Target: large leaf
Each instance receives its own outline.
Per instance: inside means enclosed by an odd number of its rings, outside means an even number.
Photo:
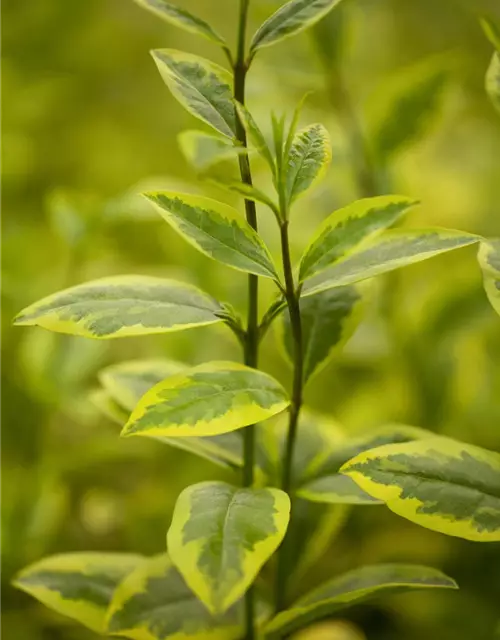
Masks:
[[[362,453],[344,465],[340,471],[348,475],[365,491],[377,499],[384,501],[392,511],[422,526],[445,534],[478,541],[500,541],[500,454],[445,438],[437,437],[410,443],[387,445]]]
[[[316,502],[336,504],[380,504],[381,500],[364,491],[350,478],[340,473],[341,467],[349,460],[362,452],[391,443],[401,443],[429,437],[431,433],[421,429],[400,425],[380,428],[352,439],[347,439],[339,443],[332,443],[329,432],[318,432],[319,437],[316,442],[317,453],[316,464],[307,474],[302,474],[297,492],[299,497]]]
[[[202,36],[215,43],[224,47],[226,43],[224,39],[207,23],[203,20],[185,10],[170,3],[165,0],[135,0],[138,4],[154,13],[164,20],[189,32]]]
[[[236,131],[235,124],[236,120],[235,109],[232,99],[231,76],[226,70],[211,62],[197,56],[170,49],[159,49],[152,52],[153,57],[165,82],[174,96],[189,112],[229,138],[234,138]]]
[[[313,124],[299,131],[294,135],[287,158],[286,177],[286,186],[288,202],[292,203],[301,194],[313,185],[324,174],[331,160],[331,143],[326,129],[320,124]]]
[[[492,57],[486,74],[485,83],[485,87],[488,95],[493,105],[500,114],[500,51],[495,51]]]
[[[136,407],[122,433],[125,436],[137,435],[158,436],[206,436],[226,433],[266,419],[284,410],[289,405],[289,400],[283,387],[270,376],[258,370],[230,362],[213,362],[195,367],[184,373],[173,376],[160,383],[147,392]]]
[[[250,51],[252,56],[260,48],[268,46],[293,35],[311,26],[318,21],[329,11],[341,1],[339,0],[292,0],[285,4],[268,19],[264,22],[255,34],[252,40]]]
[[[311,377],[325,366],[331,358],[335,350],[339,350],[347,341],[353,333],[361,319],[363,307],[361,286],[351,285],[344,287],[340,287],[323,291],[316,295],[300,298],[300,306],[302,325],[303,353],[304,365],[304,381],[308,381]],[[294,348],[289,315],[286,310],[283,314],[283,337],[286,352],[293,362]]]
[[[264,639],[273,640],[287,636],[294,631],[315,621],[332,615],[343,609],[382,595],[391,595],[419,589],[437,588],[454,589],[458,588],[455,581],[436,569],[417,565],[393,564],[381,564],[358,568],[325,583],[299,600],[290,608],[280,613],[264,627]]]
[[[439,109],[442,99],[443,93],[448,77],[448,72],[441,61],[432,60],[421,63],[412,68],[405,68],[394,81],[382,87],[383,97],[378,103],[379,107],[373,119],[371,138],[374,150],[378,158],[385,161],[408,145],[414,142],[424,134],[429,126],[429,122]]]
[[[418,230],[396,230],[387,232],[363,248],[338,261],[321,273],[305,281],[302,296],[309,296],[324,290],[353,283],[434,257],[440,254],[468,245],[476,243],[481,239],[477,236],[460,231],[437,228],[429,228]]]
[[[374,238],[397,221],[412,206],[418,202],[404,196],[392,195],[386,195],[358,200],[341,209],[334,212],[322,223],[314,235],[304,253],[300,263],[299,277],[300,281],[315,275],[353,251],[363,242]]]
[[[145,276],[131,275],[103,278],[66,289],[42,299],[20,312],[13,322],[18,325],[37,325],[53,331],[101,339],[161,333],[212,324],[221,321],[217,314],[222,309],[215,300],[193,286],[171,280]]]
[[[122,579],[144,562],[144,557],[130,554],[118,553],[81,552],[64,554],[48,557],[31,565],[20,572],[14,581],[14,585],[33,596],[45,605],[59,613],[69,617],[98,633],[105,633],[105,616],[114,591]]]
[[[213,617],[191,591],[169,558],[166,553],[147,560],[124,580],[116,590],[108,612],[107,623],[107,633],[137,640],[197,639],[202,640],[237,640],[241,637],[243,624],[243,606],[238,602],[223,615]]]
[[[258,235],[234,208],[206,197],[162,191],[144,194],[158,209],[164,219],[194,246],[206,255],[239,270],[271,278],[277,277],[273,262],[268,250]]]
[[[285,534],[289,519],[290,501],[287,494],[277,489],[258,489],[234,487],[222,482],[203,482],[189,487],[181,493],[176,504],[171,525],[167,535],[168,548],[170,556],[190,587],[213,614],[223,612],[241,597],[254,580],[260,569],[280,544]]]
[[[478,254],[478,260],[482,270],[485,290],[491,304],[497,313],[500,314],[500,240],[495,239],[481,242]]]

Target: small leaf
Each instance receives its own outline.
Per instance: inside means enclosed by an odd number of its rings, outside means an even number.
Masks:
[[[280,544],[285,534],[289,519],[290,503],[288,495],[277,489],[237,488],[222,482],[203,482],[189,487],[181,493],[176,504],[171,525],[167,535],[169,554],[190,587],[213,614],[222,612],[241,597],[254,580],[260,569]]]
[[[103,278],[69,288],[44,298],[21,311],[13,322],[17,325],[37,325],[53,331],[92,338],[103,339],[168,332],[216,323],[221,321],[217,314],[221,307],[217,301],[193,286],[171,280],[145,276],[127,275]]]
[[[237,640],[241,637],[243,625],[243,608],[241,603],[237,603],[223,615],[212,617],[205,607],[192,592],[169,558],[166,553],[147,560],[121,583],[115,592],[107,617],[107,629],[109,634],[122,636],[134,640],[164,640],[180,638],[198,640],[206,640],[210,638],[221,640]],[[258,616],[262,618],[262,606]]]
[[[170,49],[153,50],[152,55],[165,82],[174,96],[190,113],[218,131],[226,137],[234,138],[236,131],[236,117],[231,88],[231,76],[226,70],[211,62],[197,56]]]
[[[264,639],[275,640],[283,637],[317,620],[331,616],[344,609],[381,595],[390,595],[420,589],[434,588],[457,589],[455,581],[436,569],[417,565],[393,564],[381,564],[358,568],[325,583],[299,600],[290,608],[280,613],[264,627]]]
[[[268,46],[293,35],[313,25],[338,4],[340,0],[291,0],[275,12],[269,19],[264,22],[255,34],[251,43],[250,53],[252,57],[258,49]]]
[[[320,179],[326,170],[331,160],[331,143],[326,129],[320,124],[313,124],[297,132],[293,137],[287,158],[286,177],[286,185],[288,201],[291,204],[304,192]]]
[[[215,164],[223,161],[236,159],[238,154],[247,153],[245,148],[236,146],[232,141],[227,138],[197,130],[186,130],[179,134],[178,141],[181,150],[186,159],[196,171],[202,172],[206,171]]]
[[[487,93],[493,105],[500,114],[500,51],[495,51],[493,55],[486,74],[485,85]]]
[[[189,32],[202,36],[215,43],[224,47],[226,44],[224,39],[207,23],[203,20],[185,10],[170,3],[165,0],[135,0],[139,5],[149,10],[166,21]]]
[[[494,239],[481,242],[478,254],[478,260],[482,270],[485,290],[491,304],[497,313],[500,314],[500,239]]]
[[[304,363],[303,367],[304,381],[306,382],[326,365],[336,351],[340,349],[352,335],[361,319],[363,306],[362,292],[360,286],[351,285],[327,290],[316,295],[300,298],[300,307],[302,324],[303,356]],[[294,350],[289,314],[286,310],[283,314],[283,339],[286,352],[292,362]]]
[[[101,414],[116,424],[123,426],[126,422],[128,418],[128,412],[121,407],[111,396],[105,389],[100,388],[98,389],[94,389],[89,392],[89,401],[98,409]]]
[[[301,259],[299,276],[300,282],[318,273],[355,250],[362,243],[374,238],[401,218],[406,211],[418,202],[403,196],[387,195],[358,200],[341,209],[334,212],[322,223],[312,238]]]
[[[100,634],[105,632],[105,616],[114,591],[121,580],[144,562],[144,558],[133,554],[113,553],[79,552],[63,554],[45,558],[22,570],[14,580],[14,586],[30,594],[49,608],[76,621]]]
[[[306,280],[302,292],[302,296],[308,296],[330,288],[351,284],[406,266],[423,261],[449,251],[476,243],[480,240],[479,236],[455,230],[436,228],[411,230],[396,230],[387,232],[359,250],[341,259],[318,275]]]
[[[366,492],[385,503],[395,513],[423,527],[449,535],[477,541],[500,541],[500,455],[474,446],[461,443],[448,438],[436,437],[410,443],[387,445],[362,453],[342,466],[341,472],[348,475]]]
[[[236,102],[235,104],[238,115],[252,144],[260,154],[266,161],[273,172],[275,171],[275,162],[272,153],[263,134],[250,113],[242,104]]]
[[[125,436],[136,435],[181,437],[186,436],[207,436],[225,433],[262,421],[284,410],[290,404],[286,393],[279,383],[263,372],[230,362],[212,362],[195,367],[184,373],[173,376],[153,387],[141,400],[133,412],[122,433]]]
[[[221,180],[220,178],[215,180],[210,181],[221,188],[240,195],[245,199],[266,205],[269,208],[278,216],[279,212],[277,205],[272,201],[270,197],[260,190],[252,185],[249,185],[238,181],[226,180]]]
[[[317,453],[316,464],[307,475],[303,474],[296,494],[302,498],[310,501],[333,504],[378,504],[382,502],[364,491],[350,478],[340,473],[341,467],[350,459],[365,451],[388,444],[407,442],[428,437],[433,433],[421,429],[400,425],[380,428],[355,438],[349,439],[339,443],[329,443],[329,432],[317,433],[321,437],[316,441]]]
[[[259,236],[239,214],[236,210],[229,206],[205,197],[163,191],[144,194],[158,209],[163,218],[181,235],[204,254],[235,269],[275,279],[277,275],[269,251]]]
[[[380,160],[386,161],[393,155],[420,138],[427,128],[431,119],[436,113],[440,105],[449,74],[444,67],[433,60],[420,63],[412,68],[405,68],[392,83],[383,87],[383,98],[379,104],[378,113],[374,114],[371,137],[375,154]]]
[[[496,50],[500,52],[500,23],[495,23],[490,17],[482,16],[480,20],[481,25],[486,36]]]

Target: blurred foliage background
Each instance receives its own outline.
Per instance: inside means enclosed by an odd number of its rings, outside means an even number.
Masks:
[[[6,638],[88,640],[93,636],[48,611],[9,585],[16,570],[44,555],[67,550],[127,550],[150,554],[162,551],[173,506],[180,490],[193,481],[224,476],[216,467],[157,443],[119,440],[117,427],[103,416],[88,398],[102,366],[130,358],[167,356],[195,364],[210,359],[240,359],[239,349],[227,330],[210,327],[168,336],[101,342],[58,336],[39,329],[13,329],[10,320],[24,305],[65,286],[103,275],[134,273],[173,276],[193,283],[245,310],[245,276],[212,263],[185,243],[135,195],[147,184],[189,191],[202,190],[221,199],[228,196],[201,182],[180,151],[176,138],[183,129],[200,127],[170,96],[147,53],[150,48],[166,46],[194,52],[224,63],[221,53],[210,45],[162,23],[127,0],[29,0],[3,0],[3,16],[3,394],[2,625]],[[393,192],[417,197],[423,203],[408,216],[407,226],[442,225],[491,236],[500,235],[500,122],[484,93],[484,75],[492,50],[478,26],[477,14],[500,12],[494,0],[348,0],[311,31],[260,53],[249,77],[248,106],[265,129],[271,109],[290,112],[304,93],[311,91],[301,120],[324,122],[333,140],[333,165],[318,189],[296,206],[291,227],[297,255],[315,226],[333,210],[360,196]],[[500,451],[500,323],[485,298],[473,249],[465,249],[379,280],[364,322],[341,355],[317,377],[306,393],[308,405],[332,415],[352,433],[397,420]],[[354,611],[335,629],[322,626],[317,637],[395,639],[485,640],[493,638],[500,618],[500,546],[447,538],[404,521],[383,508],[354,508],[319,560],[295,587],[298,593],[346,568],[378,561],[411,561],[438,566],[459,581],[460,592],[390,598]],[[237,0],[180,0],[180,4],[211,22],[234,41]],[[262,367],[287,383],[289,372],[272,331],[262,349]],[[251,20],[254,28],[278,6],[276,0],[251,0]],[[277,236],[268,210],[261,210],[260,227],[271,247],[277,249]],[[270,187],[264,168],[255,157],[253,170],[260,187]],[[263,307],[273,292],[262,286]],[[236,171],[230,161],[216,170]]]

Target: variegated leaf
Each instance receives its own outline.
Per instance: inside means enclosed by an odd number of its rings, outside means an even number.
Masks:
[[[280,544],[285,534],[289,519],[290,501],[287,494],[277,489],[258,489],[234,487],[222,482],[203,482],[189,487],[180,494],[175,507],[172,523],[167,535],[168,548],[170,556],[190,587],[213,614],[225,611],[240,598],[253,581],[260,569]]]
[[[345,440],[339,443],[332,443],[328,431],[318,432],[317,449],[317,462],[307,475],[302,475],[300,484],[297,491],[299,497],[316,502],[336,504],[380,504],[381,500],[364,491],[351,478],[340,473],[340,469],[346,462],[360,453],[390,443],[401,443],[429,437],[431,432],[412,427],[395,425],[378,429],[355,438]]]
[[[331,616],[341,610],[379,596],[396,594],[419,589],[458,589],[455,581],[436,569],[417,565],[393,564],[381,564],[358,568],[325,583],[299,600],[290,608],[280,613],[264,627],[264,639],[275,640],[286,637],[294,631],[317,620]]]
[[[225,41],[208,23],[184,9],[170,3],[165,0],[135,0],[139,5],[151,11],[164,20],[187,31],[203,37],[221,46],[225,46]]]
[[[353,334],[361,319],[363,308],[363,293],[359,285],[344,286],[323,291],[318,294],[300,299],[300,306],[302,325],[303,347],[303,367],[304,381],[306,382],[326,365],[336,351],[340,349]],[[288,312],[284,311],[282,315],[283,321],[283,338],[286,352],[292,361],[294,351],[292,334]]]
[[[293,203],[301,194],[311,187],[319,180],[326,170],[331,160],[331,143],[327,132],[322,124],[312,124],[294,134],[287,158],[286,175],[286,185],[287,197],[289,204]]]
[[[232,80],[231,75],[223,68],[203,58],[190,54],[170,49],[159,49],[152,52],[153,57],[163,79],[176,99],[193,115],[229,138],[234,138],[236,133],[236,117],[231,88]]]
[[[288,406],[289,400],[285,391],[279,383],[263,372],[231,362],[213,362],[195,367],[181,374],[175,375],[160,383],[147,392],[136,407],[122,433],[125,436],[137,435],[182,437],[183,436],[210,436],[229,432],[251,424],[257,423],[282,411]]]
[[[168,332],[216,323],[222,320],[216,315],[222,309],[217,301],[193,286],[171,280],[145,276],[132,275],[108,277],[78,285],[51,295],[31,305],[19,313],[13,322],[18,325],[36,325],[54,331],[93,338],[104,339]]]
[[[478,254],[478,260],[482,270],[485,290],[491,304],[497,313],[500,314],[500,240],[494,239],[481,242]]]
[[[76,621],[98,633],[105,633],[105,617],[115,589],[121,580],[143,563],[145,558],[133,554],[113,553],[79,552],[63,554],[45,558],[27,567],[18,574],[14,581],[14,586],[30,594],[49,608]]]
[[[375,498],[384,502],[393,512],[424,527],[449,535],[477,541],[500,541],[500,454],[445,438],[437,437],[409,443],[387,445],[361,453],[343,466],[340,471],[354,480],[362,489]]]
[[[304,253],[300,263],[299,280],[302,281],[317,274],[354,251],[364,242],[371,240],[399,220],[404,213],[418,202],[407,197],[395,195],[388,195],[367,198],[356,201],[333,213],[322,223],[314,235]]]
[[[443,253],[476,243],[480,240],[479,236],[459,231],[439,228],[429,228],[416,230],[396,230],[387,232],[366,246],[340,260],[319,274],[305,281],[302,292],[302,296],[309,296],[324,290],[353,283],[431,258]]]
[[[295,34],[311,26],[321,19],[327,13],[341,1],[339,0],[292,0],[282,6],[268,19],[262,24],[252,39],[250,52],[253,56],[257,50],[263,47],[269,46]]]
[[[144,194],[158,209],[163,218],[181,235],[204,254],[235,269],[271,278],[278,278],[269,251],[258,235],[234,208],[206,197],[162,191]]]
[[[224,615],[212,616],[192,592],[169,558],[167,553],[148,559],[119,585],[114,594],[107,616],[107,630],[109,634],[136,640],[175,640],[179,639],[208,640],[237,640],[241,637],[244,617],[243,608],[240,602],[236,603]],[[265,608],[259,607],[259,619],[263,618]]]

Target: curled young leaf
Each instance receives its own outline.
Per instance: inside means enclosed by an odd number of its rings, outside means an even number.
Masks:
[[[166,379],[146,393],[134,410],[122,433],[123,436],[137,435],[182,437],[187,436],[207,436],[225,433],[262,421],[284,410],[289,405],[289,400],[283,387],[270,376],[260,371],[231,362],[213,362],[198,366]]]
[[[171,525],[167,535],[168,548],[170,556],[190,587],[213,614],[222,613],[241,597],[254,580],[260,569],[280,544],[285,534],[289,520],[290,502],[287,494],[277,489],[237,488],[223,482],[203,482],[189,487],[182,492],[177,501]]]
[[[45,558],[23,569],[14,580],[14,586],[30,594],[49,608],[78,622],[99,634],[105,633],[105,617],[115,589],[124,578],[143,563],[145,559],[137,555],[122,553],[79,552],[62,554]]]
[[[135,0],[139,5],[149,10],[164,20],[187,31],[203,37],[223,47],[227,46],[226,45],[224,38],[217,33],[208,23],[184,9],[170,3],[165,0]]]
[[[253,56],[259,48],[268,46],[293,35],[311,26],[317,22],[340,2],[340,0],[292,0],[285,4],[268,19],[262,24],[253,37],[250,49],[250,55]]]
[[[72,287],[46,297],[21,311],[13,322],[17,325],[35,325],[54,331],[92,338],[103,339],[168,332],[216,323],[222,320],[216,315],[220,308],[219,302],[193,286],[171,280],[135,275],[125,275],[103,278]]]
[[[300,282],[314,275],[351,253],[364,242],[374,238],[400,219],[409,208],[418,202],[404,196],[392,195],[385,195],[358,200],[334,212],[320,225],[303,254],[300,264],[299,276]]]
[[[287,197],[289,204],[293,203],[298,197],[320,179],[326,170],[331,160],[331,143],[326,129],[320,124],[313,124],[299,131],[293,136],[287,157],[286,178],[286,185]]]
[[[387,445],[363,452],[346,463],[340,471],[350,477],[367,493],[384,502],[393,512],[423,527],[449,535],[476,541],[500,541],[500,455],[474,446],[461,443],[448,438],[436,437],[408,443]]]
[[[355,283],[393,270],[429,259],[443,253],[476,243],[480,240],[479,236],[455,230],[434,228],[412,230],[396,230],[387,232],[360,249],[335,262],[332,266],[305,281],[301,296],[309,296],[331,288]]]
[[[152,55],[163,79],[176,99],[192,114],[227,137],[234,138],[236,131],[236,117],[231,86],[231,75],[223,68],[209,61],[194,55],[170,49],[160,49],[152,51]]]
[[[500,314],[500,240],[494,238],[493,240],[481,241],[478,253],[478,260],[483,273],[483,280],[486,293],[491,304],[497,313]]]
[[[381,595],[390,595],[414,590],[442,588],[447,589],[458,589],[455,581],[436,569],[418,565],[394,564],[381,564],[358,568],[325,583],[299,600],[290,608],[280,613],[264,627],[264,640],[276,640],[287,636],[294,631],[315,621],[331,616],[341,610]]]
[[[162,191],[144,194],[158,209],[163,218],[181,235],[204,254],[235,269],[275,279],[277,275],[270,253],[261,238],[239,214],[236,210],[229,206],[206,197]]]

